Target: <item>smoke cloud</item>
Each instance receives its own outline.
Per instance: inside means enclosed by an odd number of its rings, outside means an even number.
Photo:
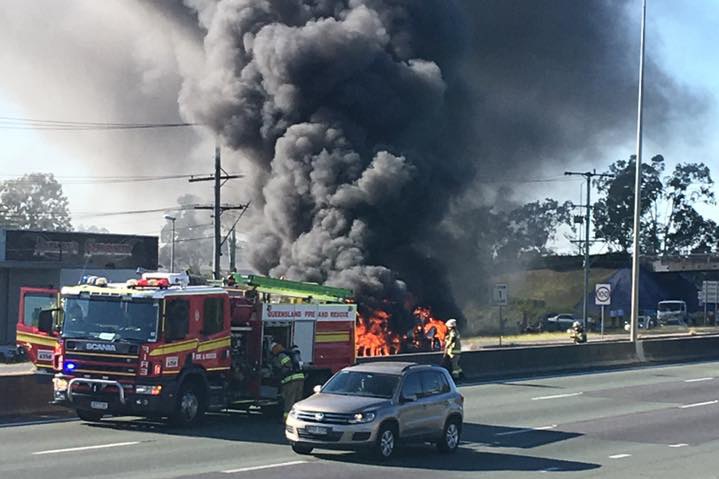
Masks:
[[[184,120],[206,124],[222,141],[225,168],[246,172],[247,180],[225,186],[225,199],[252,200],[254,209],[241,222],[249,227],[245,257],[262,273],[351,287],[372,299],[403,298],[408,292],[443,316],[461,313],[451,291],[461,291],[461,302],[482,290],[487,268],[483,245],[496,235],[487,213],[502,202],[521,201],[529,189],[513,183],[519,178],[554,175],[570,164],[603,168],[607,153],[631,142],[634,135],[638,41],[638,11],[629,0],[203,0],[134,2],[76,0],[72,2],[37,2],[1,12],[0,53],[6,61],[0,85],[40,117],[87,120],[107,118],[116,121]],[[203,139],[190,132],[145,132],[132,136],[52,137],[104,173],[124,171],[145,174],[207,169],[212,157],[192,150]],[[645,134],[662,139],[696,128],[710,103],[703,94],[679,84],[653,60],[651,47],[660,41],[649,22]],[[132,192],[125,200],[148,205],[149,197]],[[49,18],[52,26],[36,28]]]
[[[458,237],[471,243],[488,234],[484,228],[462,228],[489,196],[482,181],[508,179],[520,172],[577,159],[591,160],[608,143],[624,137],[632,125],[636,82],[634,24],[624,0],[530,2],[519,0],[446,1],[378,0],[221,0],[220,2],[189,1],[204,36],[204,74],[186,77],[180,95],[180,108],[186,118],[210,124],[228,146],[250,159],[255,166],[257,214],[247,253],[251,263],[263,273],[352,287],[362,294],[379,298],[409,290],[421,301],[433,302],[445,314],[459,314],[446,279],[446,265],[465,270],[481,265],[468,249],[447,250]],[[652,81],[649,85],[647,116],[654,132],[664,133],[677,109],[691,115],[701,111],[699,100],[650,62]]]

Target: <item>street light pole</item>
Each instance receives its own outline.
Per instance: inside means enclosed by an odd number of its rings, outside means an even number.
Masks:
[[[633,239],[632,254],[632,280],[631,303],[630,338],[632,344],[637,342],[637,330],[639,310],[639,272],[640,242],[641,190],[642,133],[643,109],[644,69],[645,39],[646,5],[646,0],[642,0],[641,34],[638,97],[637,126],[635,170],[634,201]]]
[[[175,227],[176,217],[170,216],[171,215],[166,215],[163,217],[167,220],[171,221],[172,225],[172,234],[171,245],[170,272],[174,274],[174,269],[175,247]]]

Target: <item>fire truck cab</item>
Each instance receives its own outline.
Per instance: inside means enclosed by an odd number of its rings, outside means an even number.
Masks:
[[[351,291],[255,276],[234,276],[232,288],[219,285],[190,286],[184,274],[146,273],[141,280],[109,285],[103,278],[90,278],[87,284],[63,288],[61,293],[62,313],[56,328],[61,334],[53,355],[54,377],[53,403],[74,409],[83,420],[96,421],[107,415],[132,415],[172,418],[176,423],[188,425],[200,419],[205,412],[257,406],[277,406],[279,401],[279,380],[270,368],[270,345],[275,342],[299,351],[306,377],[306,391],[324,382],[332,373],[354,362],[354,328],[357,306],[349,302]]]
[[[57,345],[57,331],[52,327],[56,321],[55,317],[58,313],[57,304],[58,290],[50,288],[43,288],[21,287],[20,292],[20,298],[18,320],[16,327],[16,343],[18,352],[34,364],[39,372],[52,373],[53,369],[52,359],[54,351]]]

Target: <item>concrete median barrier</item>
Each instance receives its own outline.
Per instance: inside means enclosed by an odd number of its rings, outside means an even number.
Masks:
[[[48,405],[52,395],[52,376],[45,374],[21,374],[0,376],[0,416],[10,416],[31,415],[60,412],[61,409]]]
[[[641,342],[641,347],[645,360],[651,362],[672,362],[698,360],[707,360],[719,358],[719,337],[715,336],[704,336],[702,337],[695,337],[675,338],[658,340],[654,339],[650,340],[645,340]]]
[[[649,339],[639,341],[636,346],[627,341],[592,343],[577,345],[561,345],[497,348],[462,352],[461,367],[469,379],[496,379],[605,368],[625,367],[646,364],[719,359],[719,336]],[[406,361],[430,364],[441,364],[442,353],[419,353],[369,358],[359,358],[357,362],[396,361]]]

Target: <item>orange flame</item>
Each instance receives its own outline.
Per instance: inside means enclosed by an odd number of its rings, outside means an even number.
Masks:
[[[390,329],[390,314],[382,310],[375,310],[369,317],[358,315],[356,326],[356,348],[358,357],[367,356],[384,356],[401,352],[406,344],[412,350],[437,350],[443,348],[448,329],[443,321],[433,316],[430,308],[422,307],[416,307],[413,313],[417,321],[411,338],[400,335]]]
[[[399,336],[389,329],[390,314],[381,310],[375,310],[369,318],[358,315],[356,326],[356,340],[357,356],[383,356],[400,353],[401,343]]]

